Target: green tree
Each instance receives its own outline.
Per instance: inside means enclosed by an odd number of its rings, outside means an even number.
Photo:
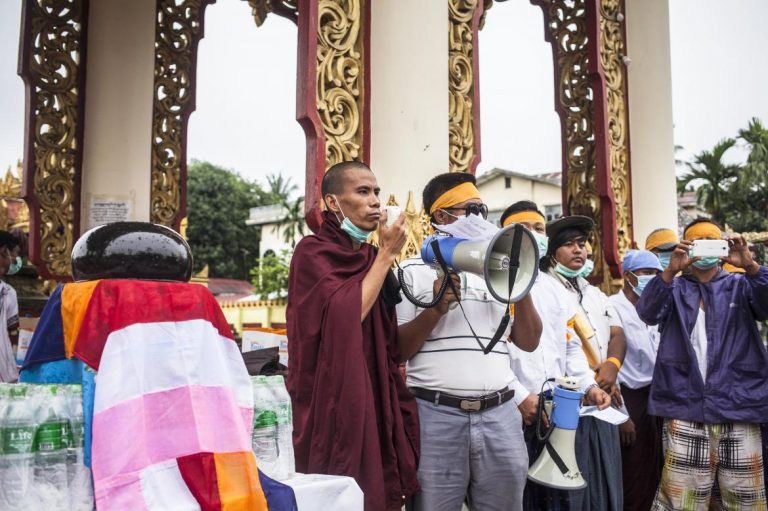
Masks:
[[[732,206],[727,215],[728,223],[738,232],[765,230],[768,226],[766,219],[768,215],[768,131],[757,118],[752,118],[746,129],[739,130],[739,138],[745,142],[750,150],[746,163],[741,170],[733,188],[731,199]]]
[[[251,270],[252,282],[255,287],[255,292],[262,300],[271,297],[283,297],[287,296],[290,260],[292,253],[287,250],[282,250],[280,255],[270,254],[258,260],[256,266]]]
[[[269,195],[256,184],[245,179],[234,171],[217,166],[209,162],[192,160],[188,169],[187,196],[188,222],[188,240],[194,254],[196,272],[208,264],[211,277],[248,279],[249,271],[254,265],[259,253],[260,230],[256,227],[245,224],[250,208],[264,204]]]
[[[272,204],[279,204],[287,202],[293,193],[298,190],[298,186],[294,183],[290,177],[286,178],[280,173],[276,174],[268,174],[266,178],[269,190],[268,190]]]
[[[734,138],[729,138],[719,141],[711,151],[703,151],[695,155],[694,161],[686,163],[688,169],[686,173],[678,177],[678,192],[681,193],[686,190],[692,185],[699,184],[695,189],[698,204],[711,214],[714,220],[722,224],[725,223],[731,188],[739,173],[740,166],[728,164],[723,161],[723,155],[737,143]]]
[[[284,219],[279,222],[276,228],[278,235],[282,230],[283,239],[285,243],[290,244],[293,249],[296,244],[296,238],[304,235],[306,226],[304,212],[304,197],[302,196],[291,202],[283,202],[283,206],[286,211],[286,215]]]

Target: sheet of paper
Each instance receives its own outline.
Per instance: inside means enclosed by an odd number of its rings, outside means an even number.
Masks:
[[[477,215],[468,215],[470,216],[460,218],[452,224],[438,225],[433,224],[435,228],[445,233],[453,236],[471,241],[483,241],[491,239],[499,230],[498,227]]]
[[[583,406],[580,411],[580,416],[591,416],[617,426],[627,421],[629,417],[618,410],[610,406],[603,410],[598,410],[596,406]]]

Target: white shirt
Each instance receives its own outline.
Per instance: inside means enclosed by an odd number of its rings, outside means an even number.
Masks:
[[[610,331],[612,327],[621,327],[621,323],[613,307],[609,302],[607,296],[599,289],[581,277],[576,278],[583,297],[581,301],[578,292],[569,281],[554,272],[553,277],[557,278],[565,287],[577,311],[582,313],[592,328],[593,334],[588,340],[593,350],[602,363],[607,357],[608,344],[610,340]]]
[[[650,385],[652,379],[660,337],[657,327],[646,325],[638,316],[635,306],[631,303],[622,290],[609,298],[609,302],[613,307],[619,318],[626,338],[627,351],[618,377],[620,382],[630,388],[637,389]]]
[[[18,322],[18,305],[16,292],[11,286],[4,282],[0,281],[0,382],[14,382],[18,380],[19,374],[8,331],[8,325]]]
[[[567,375],[578,378],[582,390],[595,383],[594,372],[590,369],[583,351],[580,340],[568,325],[576,311],[570,295],[558,280],[545,273],[540,272],[531,290],[532,300],[542,322],[542,332],[538,348],[532,352],[523,351],[511,343],[508,348],[513,371],[527,391],[523,392],[516,392],[514,399],[519,406],[529,394],[538,394],[546,380]]]
[[[696,321],[691,336],[691,341],[694,352],[696,356],[699,369],[703,381],[706,382],[707,376],[707,344],[706,323],[705,312],[700,306]]]
[[[472,334],[461,310],[457,306],[441,318],[418,353],[407,362],[407,385],[462,396],[474,396],[492,393],[508,386],[518,392],[523,391],[509,364],[508,345],[509,327],[491,353],[485,355]],[[487,345],[494,334],[505,312],[505,305],[495,300],[487,289],[483,278],[465,271],[466,289],[462,289],[462,305],[475,332],[483,344]],[[402,285],[407,287],[415,297],[422,301],[431,301],[433,297],[433,284],[436,278],[436,271],[417,257],[406,259],[402,266],[404,272]],[[410,303],[405,296],[397,307],[398,324],[404,324],[416,318],[424,310]]]

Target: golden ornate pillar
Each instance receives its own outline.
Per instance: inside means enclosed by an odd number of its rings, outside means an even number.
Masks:
[[[307,172],[305,196],[305,209],[308,225],[316,231],[321,222],[320,212],[321,208],[320,183],[325,172],[335,163],[352,160],[370,162],[370,118],[368,110],[370,89],[368,47],[370,43],[370,6],[366,0],[300,0],[298,13],[299,39],[297,89],[298,120],[307,135]]]
[[[483,0],[448,0],[449,12],[449,171],[454,172],[474,172],[480,160],[480,126],[477,37],[484,11]]]
[[[187,119],[195,109],[195,87],[196,61],[198,44],[203,35],[203,25],[205,8],[216,0],[157,0],[155,27],[155,60],[153,96],[150,210],[150,221],[179,229],[181,221],[186,215],[186,171]]]
[[[24,167],[24,197],[30,209],[30,258],[45,278],[66,279],[70,272],[70,253],[80,228],[80,186],[82,159],[85,82],[85,44],[87,29],[88,0],[25,0],[22,9],[22,30],[19,74],[25,82],[26,96]]]

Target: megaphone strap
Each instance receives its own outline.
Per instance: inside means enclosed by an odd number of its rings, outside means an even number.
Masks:
[[[551,458],[562,474],[565,475],[569,472],[568,466],[566,464],[557,452],[554,446],[547,440],[545,447]]]

